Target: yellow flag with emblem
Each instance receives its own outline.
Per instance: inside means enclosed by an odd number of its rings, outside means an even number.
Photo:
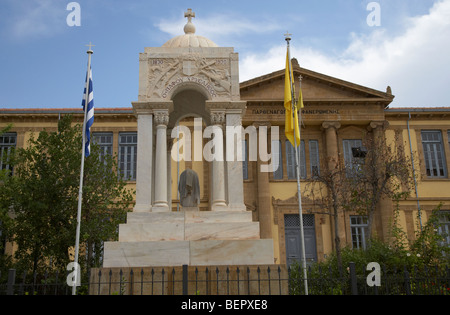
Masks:
[[[291,62],[289,58],[289,51],[288,51],[286,59],[285,86],[284,97],[284,105],[286,114],[285,121],[285,134],[287,139],[289,140],[293,147],[300,144],[300,133],[298,119],[298,112],[297,105],[295,102],[295,87],[293,78],[293,74]],[[299,101],[300,107],[303,108],[303,103],[302,94],[300,88]],[[294,131],[295,133],[295,139],[294,136]],[[293,109],[293,105],[295,106]]]

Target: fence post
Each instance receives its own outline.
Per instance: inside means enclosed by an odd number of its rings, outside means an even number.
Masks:
[[[188,265],[183,265],[182,268],[182,294],[184,295],[188,295]]]
[[[15,283],[16,271],[15,269],[9,269],[8,275],[7,290],[7,295],[13,295],[14,293],[14,287]]]
[[[357,282],[356,269],[355,264],[354,262],[350,262],[349,265],[350,278],[351,286],[351,291],[352,295],[358,295]]]
[[[405,285],[405,290],[407,295],[411,295],[412,294],[411,289],[411,285],[410,280],[409,273],[406,268],[406,265],[404,268]]]

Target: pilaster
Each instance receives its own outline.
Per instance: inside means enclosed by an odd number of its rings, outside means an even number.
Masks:
[[[244,197],[243,172],[242,159],[239,159],[238,150],[242,151],[241,157],[244,158],[245,151],[243,149],[242,140],[242,110],[227,110],[226,115],[226,120],[227,130],[225,138],[226,138],[226,149],[229,150],[233,149],[233,152],[227,152],[226,170],[228,181],[227,180],[228,201],[229,209],[236,211],[246,211],[246,207],[244,203]],[[228,132],[229,128],[231,130],[237,132]]]

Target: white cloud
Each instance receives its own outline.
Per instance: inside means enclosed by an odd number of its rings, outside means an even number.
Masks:
[[[400,34],[391,35],[388,29],[377,28],[369,35],[350,34],[352,43],[339,55],[330,55],[312,48],[292,46],[291,55],[299,60],[301,66],[312,70],[352,82],[383,91],[390,85],[396,98],[391,107],[427,107],[450,106],[450,99],[447,94],[450,77],[450,0],[437,1],[426,15],[408,18],[403,22],[405,30]],[[240,67],[240,77],[242,81],[283,69],[285,60],[286,46],[280,45],[263,54],[256,53],[247,55],[242,59]]]
[[[251,33],[255,34],[259,34],[281,29],[278,24],[268,20],[263,20],[256,22],[234,15],[222,14],[218,15],[214,14],[204,17],[201,19],[194,19],[193,22],[196,28],[196,34],[214,40],[227,41],[227,37],[232,36],[240,36]],[[160,30],[173,36],[182,35],[184,26],[187,22],[186,18],[179,18],[176,20],[170,20],[164,19],[155,25]]]

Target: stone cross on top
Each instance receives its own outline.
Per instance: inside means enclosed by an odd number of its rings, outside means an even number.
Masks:
[[[186,34],[194,34],[196,30],[194,25],[192,22],[192,18],[195,18],[195,12],[191,11],[193,10],[189,8],[187,12],[185,12],[185,17],[189,18],[188,19],[188,23],[185,25],[184,30]]]
[[[195,18],[195,11],[194,13],[190,7],[187,12],[186,11],[184,16],[187,18],[188,18],[188,22],[192,22],[192,18]]]

